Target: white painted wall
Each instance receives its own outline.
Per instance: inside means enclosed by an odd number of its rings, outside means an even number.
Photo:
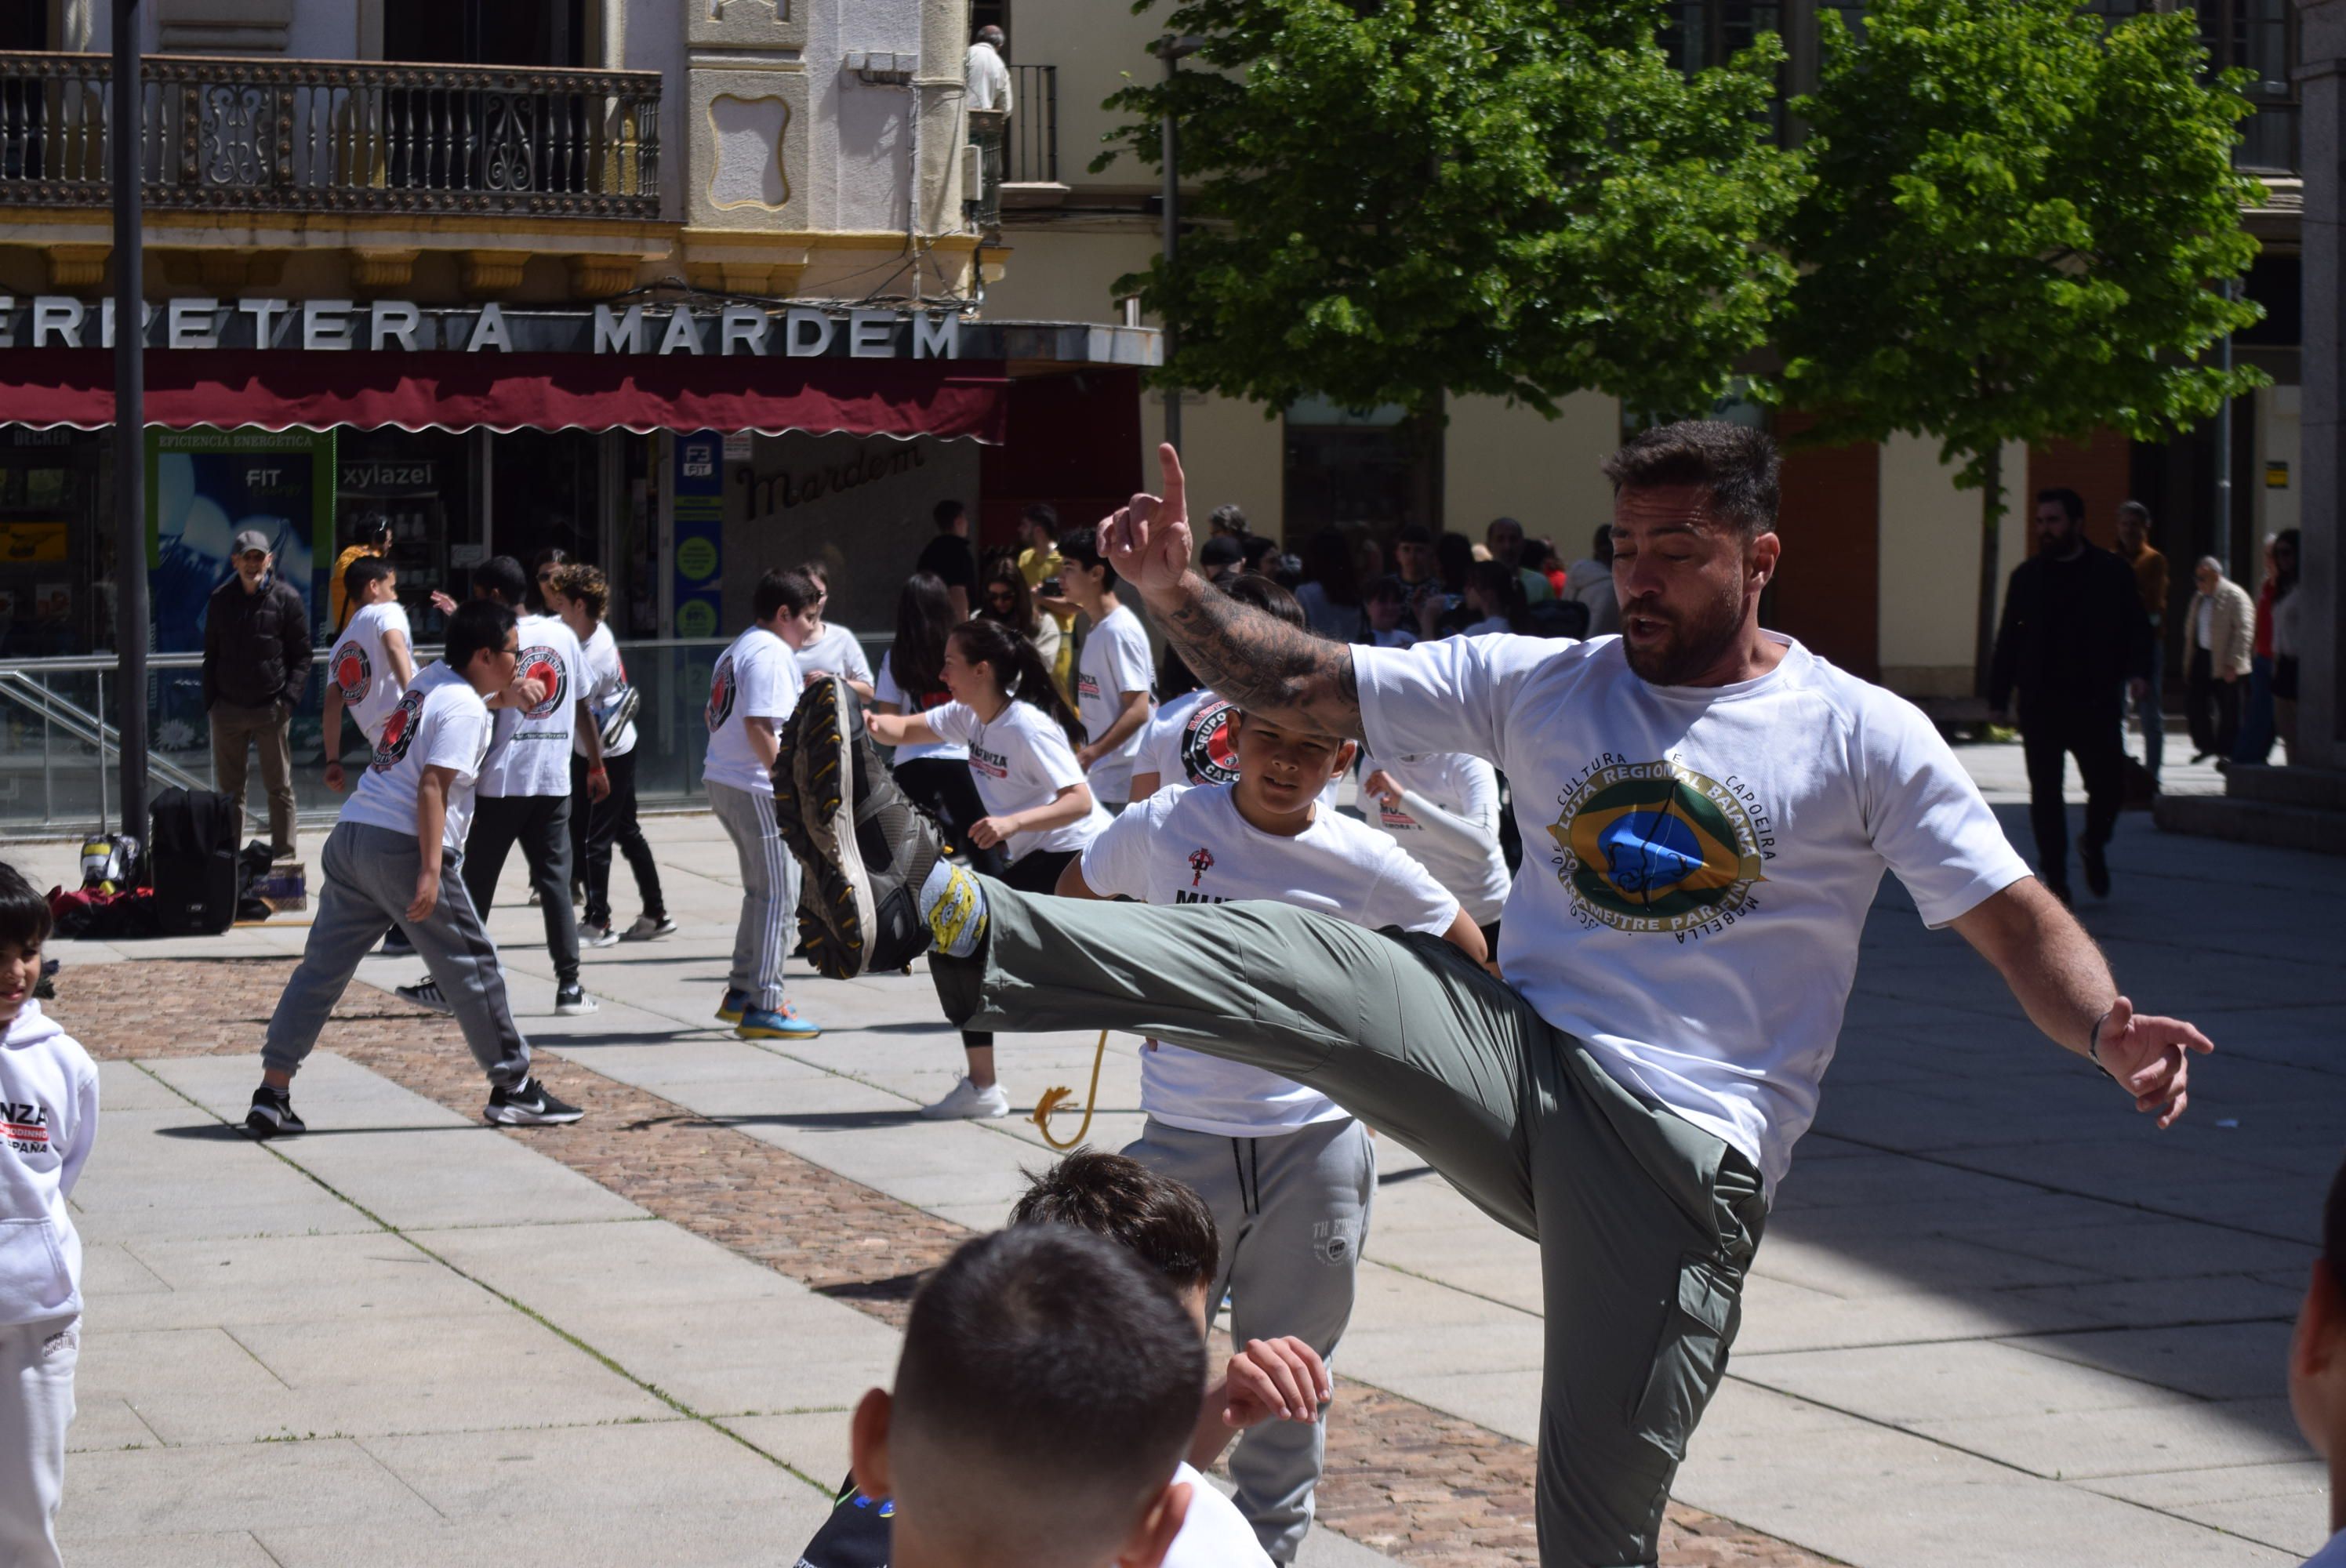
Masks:
[[[287,57],[298,59],[351,60],[362,57],[357,0],[301,0],[294,8],[286,49]]]
[[[1619,412],[1617,401],[1602,393],[1580,392],[1563,400],[1561,416],[1552,422],[1528,407],[1485,396],[1451,399],[1443,461],[1444,525],[1478,541],[1490,520],[1508,514],[1523,522],[1527,536],[1548,538],[1567,561],[1586,554],[1595,529],[1611,518],[1611,489],[1597,466],[1619,443]]]
[[[1884,443],[1880,466],[1880,656],[1885,685],[1908,696],[1964,697],[1972,690],[1976,616],[1981,494],[1954,488],[1952,472],[1937,463],[1937,442],[1902,433]],[[2023,443],[2007,443],[2002,461],[2005,513],[2000,533],[1999,606],[2002,582],[2025,555],[2027,519],[2021,507],[2026,494],[2026,449]]]
[[[1015,0],[1005,56],[1012,65],[1056,66],[1060,178],[1072,186],[1121,186],[1156,188],[1158,177],[1153,168],[1123,157],[1099,176],[1087,172],[1090,159],[1102,149],[1102,138],[1121,118],[1100,108],[1101,101],[1126,84],[1126,76],[1150,81],[1161,76],[1163,66],[1148,49],[1165,32],[1163,7],[1136,16],[1124,0]]]
[[[811,0],[806,11],[809,32],[805,56],[811,87],[811,223],[819,230],[903,230],[906,222],[910,188],[908,128],[913,90],[905,86],[867,84],[841,67],[846,53],[878,50],[917,56],[921,46],[921,0]],[[923,62],[923,74],[952,75],[960,69],[957,59],[940,69],[934,62]]]
[[[687,108],[684,25],[677,6],[656,0],[622,0],[615,68],[658,72],[662,78],[662,101],[659,117],[661,213],[670,222],[680,218],[684,211],[685,173],[688,142],[684,116]]]

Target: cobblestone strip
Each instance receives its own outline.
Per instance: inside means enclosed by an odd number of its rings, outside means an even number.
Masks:
[[[548,1044],[543,1054],[562,1061],[548,1084],[588,1112],[576,1125],[506,1132],[656,1215],[899,1328],[920,1275],[943,1260],[969,1231],[685,1107],[590,1071]],[[1536,1459],[1532,1446],[1379,1389],[1344,1382],[1341,1417],[1331,1421],[1317,1517],[1331,1529],[1417,1568],[1474,1568],[1537,1562],[1532,1506]],[[56,1014],[98,1058],[122,1060],[254,1054],[291,961],[228,959],[74,967],[59,975]],[[357,983],[336,1010],[327,1048],[462,1115],[477,1115],[486,1100],[483,1081],[454,1023]],[[1667,1516],[1660,1561],[1669,1568],[1826,1568],[1831,1560],[1675,1503]]]

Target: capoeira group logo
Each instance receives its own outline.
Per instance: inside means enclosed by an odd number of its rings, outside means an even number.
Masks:
[[[372,687],[372,667],[364,646],[355,639],[343,642],[334,650],[330,665],[332,678],[346,707],[355,707],[365,700]]]
[[[1215,860],[1209,850],[1201,846],[1193,851],[1188,858],[1188,863],[1193,871],[1193,890],[1200,884],[1203,874],[1214,865]]]
[[[1201,702],[1185,720],[1178,746],[1181,764],[1189,783],[1201,786],[1226,785],[1237,782],[1239,768],[1229,726],[1234,706],[1219,698]]]
[[[737,687],[732,657],[729,653],[720,658],[714,669],[709,695],[704,711],[707,728],[713,734],[723,727],[732,713],[736,699]]]
[[[546,695],[538,704],[525,711],[525,718],[530,720],[543,719],[564,709],[567,704],[568,677],[565,662],[556,648],[544,645],[536,645],[524,648],[516,657],[516,678],[538,682],[545,687]]]
[[[1551,858],[1581,920],[1622,931],[1676,933],[1682,941],[1735,922],[1758,910],[1756,891],[1773,838],[1765,839],[1754,823],[1753,805],[1736,790],[1673,761],[1617,764],[1596,769],[1563,800],[1561,816],[1547,830],[1562,852]]]
[[[372,765],[376,771],[387,771],[398,765],[408,753],[413,738],[425,693],[418,687],[410,687],[403,694],[399,704],[385,721],[373,754]]]

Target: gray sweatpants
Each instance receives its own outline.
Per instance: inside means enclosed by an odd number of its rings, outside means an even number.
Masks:
[[[780,837],[771,793],[750,791],[711,780],[705,782],[712,810],[735,847],[742,881],[742,899],[729,985],[749,996],[751,1006],[770,1011],[780,1010],[784,1001],[782,967],[800,897],[801,869]]]
[[[1230,1296],[1229,1329],[1236,1343],[1294,1335],[1331,1360],[1354,1306],[1357,1261],[1365,1240],[1376,1177],[1374,1145],[1360,1121],[1349,1118],[1307,1125],[1280,1135],[1235,1138],[1174,1127],[1152,1119],[1123,1154],[1197,1190],[1213,1212],[1223,1248],[1210,1302]],[[1325,1410],[1315,1423],[1270,1420],[1241,1434],[1229,1461],[1238,1503],[1266,1553],[1278,1563],[1292,1563],[1313,1516],[1313,1492],[1323,1467]]]
[[[1715,1136],[1631,1093],[1604,1071],[1581,1042],[1546,1023],[1519,994],[1437,938],[1367,931],[1334,918],[1262,902],[1162,907],[1022,895],[988,879],[989,930],[981,953],[962,961],[932,954],[932,972],[950,1022],[971,1028],[1030,1031],[1098,1029],[1148,1034],[1308,1084],[1423,1156],[1487,1214],[1542,1246],[1545,1335],[1537,1505],[1542,1563],[1601,1568],[1653,1564],[1669,1484],[1691,1431],[1720,1380],[1739,1319],[1739,1293],[1766,1216],[1760,1175],[1749,1160]]]
[[[332,830],[320,856],[321,888],[305,950],[271,1016],[262,1053],[265,1068],[297,1073],[364,956],[391,924],[406,934],[453,1009],[468,1045],[494,1086],[515,1087],[528,1077],[530,1049],[513,1019],[496,950],[487,936],[461,875],[461,853],[444,851],[438,899],[431,914],[420,922],[406,919],[420,867],[420,846],[414,836],[367,824],[342,822]]]

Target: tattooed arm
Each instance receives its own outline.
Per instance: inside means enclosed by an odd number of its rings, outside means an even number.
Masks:
[[[1363,738],[1356,675],[1351,646],[1318,637],[1224,595],[1189,569],[1191,538],[1187,518],[1185,481],[1175,449],[1165,444],[1158,449],[1164,474],[1164,495],[1139,494],[1100,525],[1100,548],[1117,573],[1137,589],[1168,641],[1204,684],[1239,707],[1275,721],[1350,738]]]

